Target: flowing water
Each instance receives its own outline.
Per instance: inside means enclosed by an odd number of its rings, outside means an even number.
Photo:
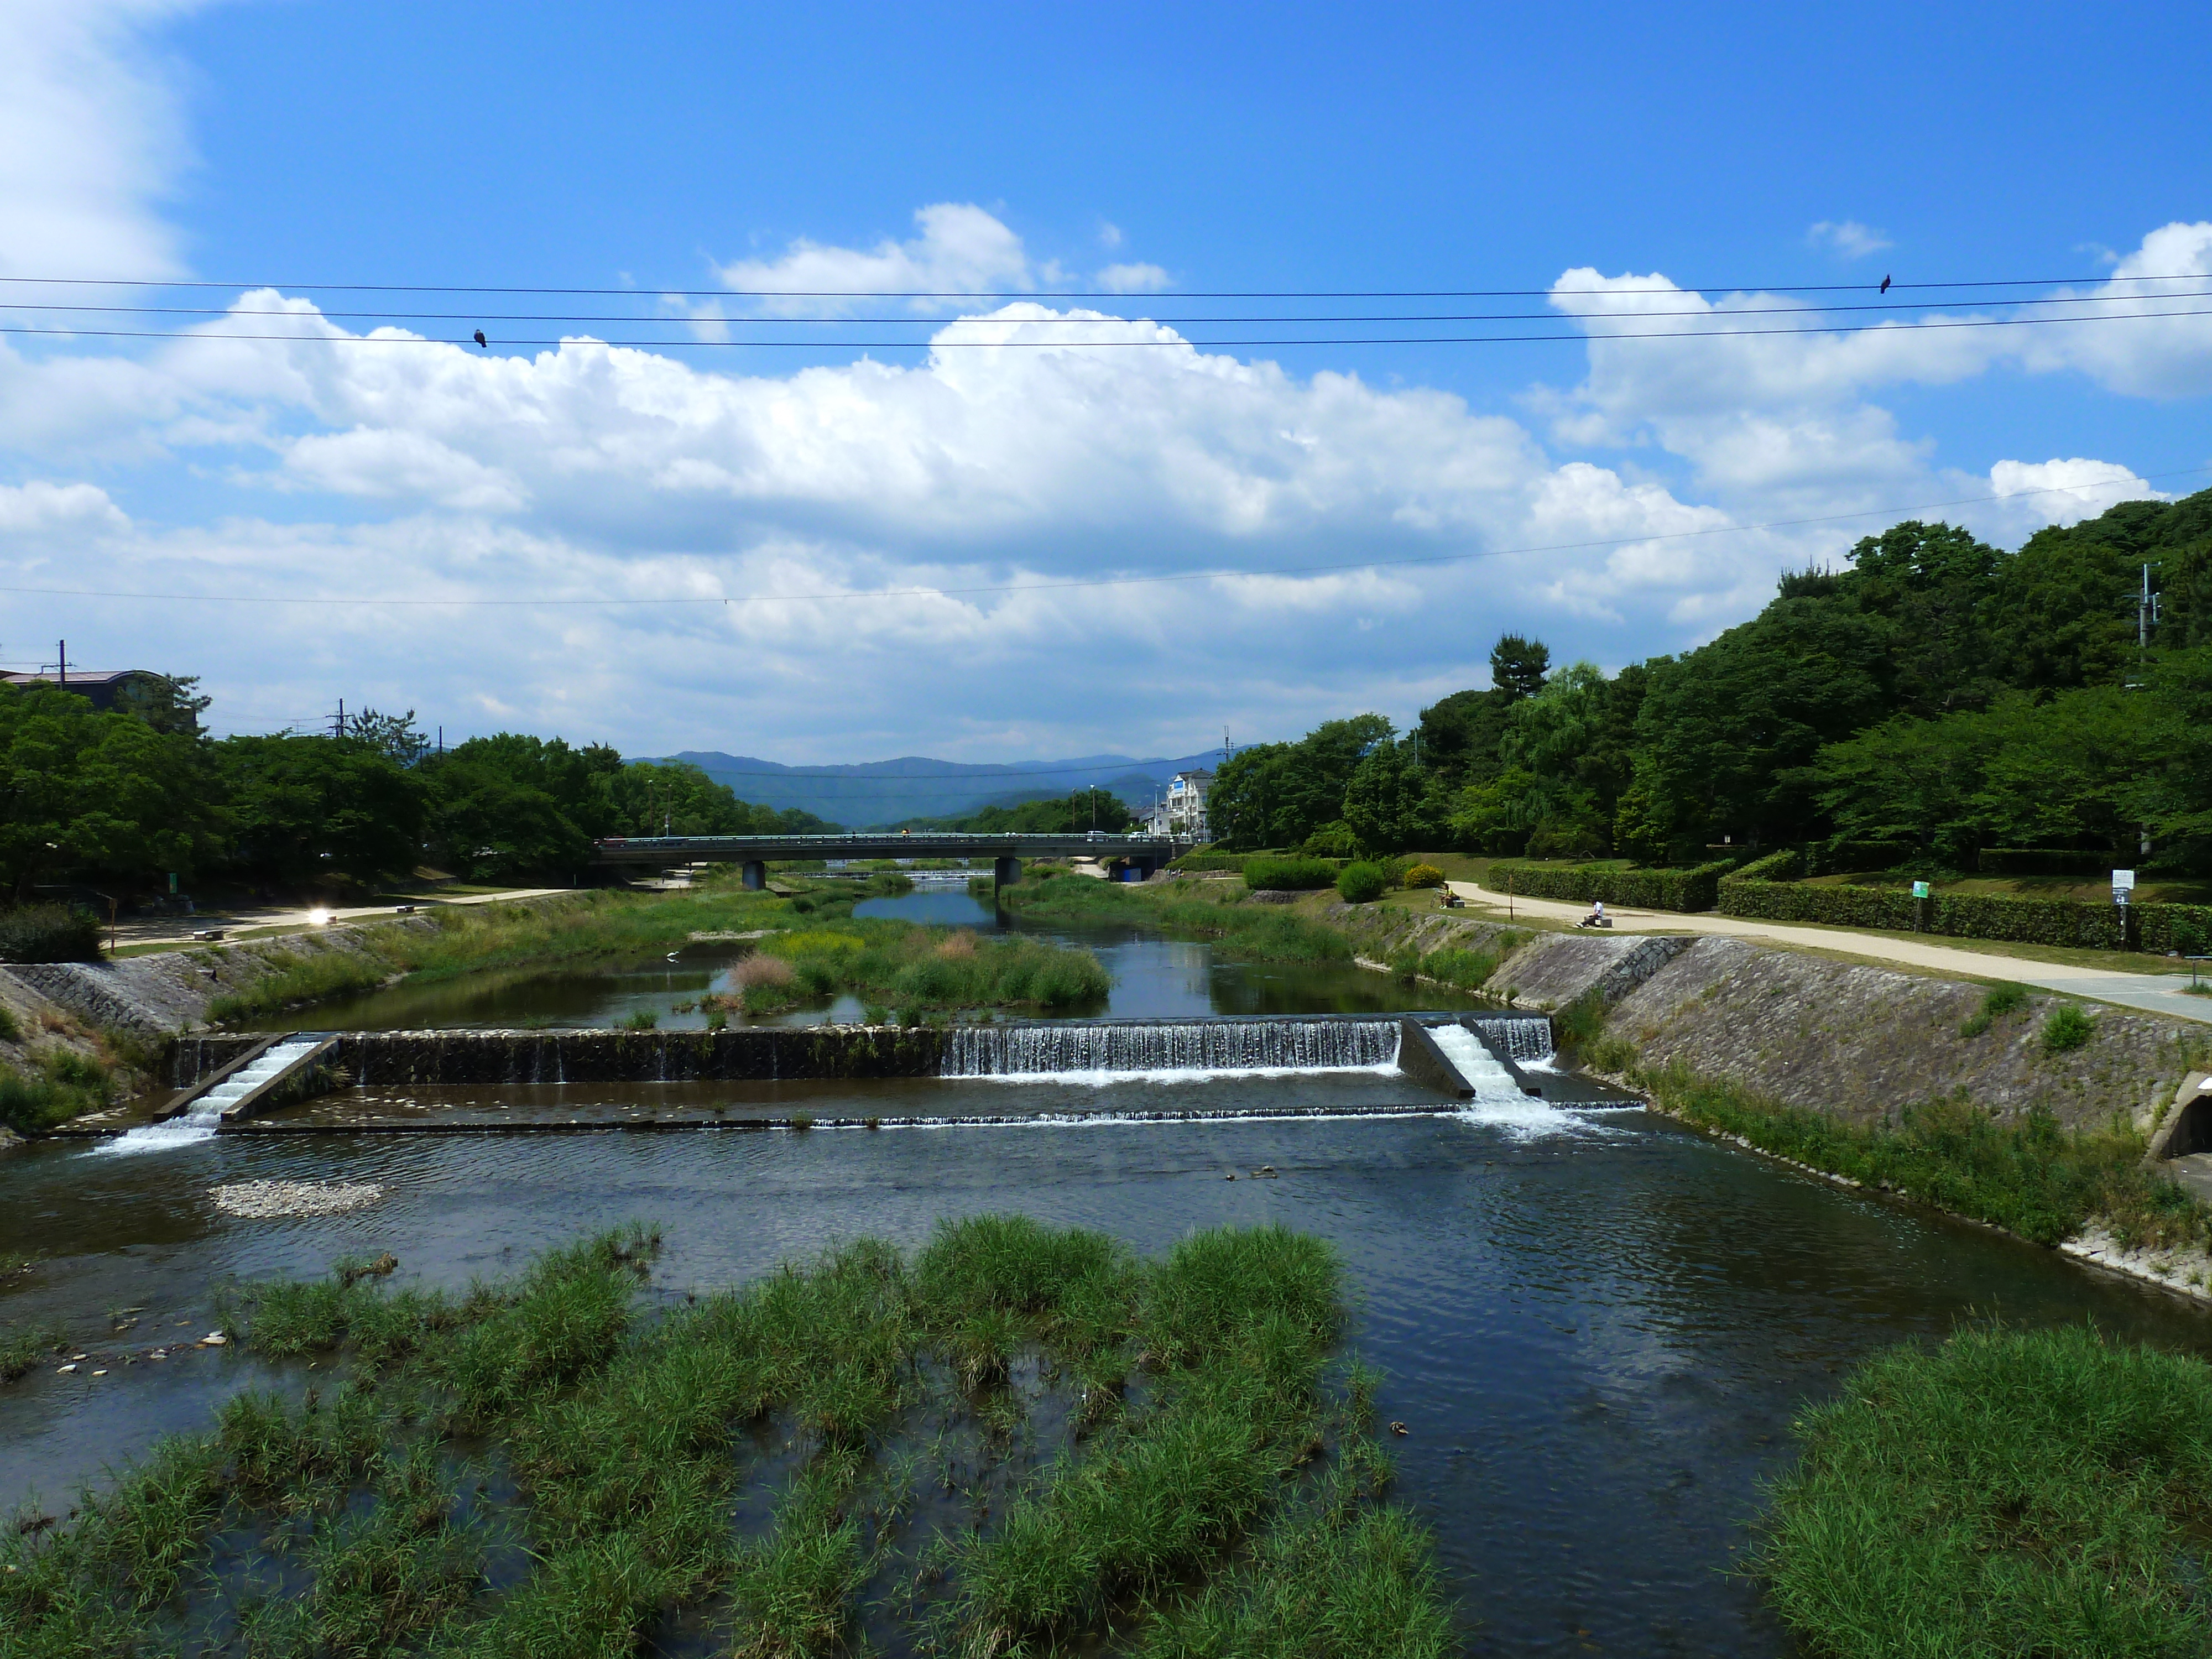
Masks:
[[[168,1431],[204,1429],[216,1401],[249,1383],[299,1389],[307,1373],[228,1349],[173,1346],[219,1322],[222,1288],[238,1280],[323,1272],[336,1255],[397,1255],[401,1276],[449,1286],[512,1270],[542,1247],[630,1217],[661,1222],[670,1243],[653,1279],[661,1296],[738,1282],[836,1242],[876,1235],[915,1248],[940,1218],[1009,1210],[1109,1231],[1150,1254],[1203,1225],[1279,1222],[1330,1238],[1341,1252],[1357,1310],[1352,1346],[1385,1375],[1378,1414],[1404,1422],[1396,1495],[1431,1523],[1473,1654],[1781,1656],[1793,1650],[1739,1563],[1766,1482],[1788,1466],[1792,1416],[1875,1350],[1991,1314],[2030,1326],[2093,1319],[2112,1335],[2212,1355],[2212,1316],[2175,1298],[1984,1231],[1824,1182],[1642,1112],[1550,1060],[1540,1022],[1493,1015],[1431,1034],[1475,1092],[1462,1103],[1415,1086],[1394,1066],[1397,1021],[1282,1019],[1184,1027],[1157,1011],[1103,1024],[978,1030],[957,1043],[947,1076],[867,1082],[560,1085],[470,1091],[365,1091],[278,1114],[260,1132],[183,1138],[144,1158],[47,1143],[0,1160],[0,1257],[39,1252],[39,1266],[0,1275],[0,1322],[61,1321],[88,1359],[69,1376],[47,1366],[0,1392],[0,1509],[36,1492],[48,1507]],[[365,1210],[310,1219],[245,1220],[213,1201],[217,1186],[266,1179],[374,1184],[383,1196]],[[380,1113],[395,1126],[510,1122],[535,1112],[599,1126],[685,1120],[695,1133],[336,1133]],[[732,1132],[803,1103],[816,1129]],[[1179,969],[1201,988],[1221,982],[1201,956]]]

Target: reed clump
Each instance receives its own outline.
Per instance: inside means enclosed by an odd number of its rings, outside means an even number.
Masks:
[[[1318,964],[1350,961],[1354,952],[1350,940],[1334,929],[1284,906],[1250,903],[1245,889],[1228,884],[1208,884],[1190,891],[1184,884],[1168,884],[1158,890],[1150,885],[1080,879],[1019,884],[1002,890],[1002,901],[1011,908],[1046,919],[1073,922],[1137,922],[1212,941],[1222,958]]]
[[[1018,935],[980,936],[964,930],[948,936],[940,929],[886,918],[848,919],[833,928],[808,928],[767,939],[753,961],[779,964],[750,970],[755,977],[743,980],[742,1005],[750,1012],[770,1012],[812,1000],[846,993],[896,1006],[909,1013],[921,1010],[1020,1006],[1067,1010],[1102,1005],[1111,984],[1092,953]]]
[[[1106,1237],[1014,1216],[945,1222],[915,1256],[865,1239],[646,1321],[635,1304],[659,1245],[652,1229],[630,1226],[542,1255],[515,1279],[439,1293],[340,1262],[326,1280],[252,1289],[235,1310],[246,1346],[265,1356],[333,1355],[346,1381],[292,1400],[258,1391],[228,1401],[213,1435],[173,1438],[68,1526],[0,1538],[0,1649],[25,1656],[165,1650],[230,1629],[251,1651],[362,1655],[407,1649],[456,1656],[633,1652],[652,1643],[672,1607],[698,1609],[719,1651],[820,1656],[848,1649],[865,1614],[894,1618],[925,1645],[1010,1655],[1133,1620],[1195,1655],[1209,1629],[1256,1630],[1279,1609],[1324,1597],[1302,1656],[1428,1655],[1425,1632],[1446,1624],[1425,1534],[1380,1503],[1389,1467],[1366,1431],[1370,1381],[1337,1399],[1322,1374],[1344,1325],[1338,1265],[1327,1246],[1280,1229],[1198,1233],[1151,1263]],[[1052,1390],[1071,1397],[1056,1455],[1023,1427]],[[750,1527],[733,1525],[742,1482],[775,1481],[774,1507]],[[517,1501],[488,1510],[483,1478],[494,1466],[512,1476]],[[957,1504],[925,1541],[916,1505],[946,1498]],[[489,1563],[497,1551],[522,1567],[517,1581],[495,1590]],[[251,1538],[245,1579],[210,1565]]]
[[[1959,1097],[1904,1107],[1892,1123],[1863,1126],[1764,1099],[1730,1083],[1699,1079],[1676,1068],[1634,1075],[1662,1107],[1701,1125],[1741,1137],[1757,1147],[1814,1167],[2006,1229],[2034,1243],[2052,1246],[2076,1236],[2093,1222],[2106,1227],[2124,1246],[2183,1247],[2212,1242],[2212,1214],[2168,1177],[2143,1167],[2144,1139],[2126,1127],[2069,1129],[2040,1110],[2002,1119]],[[1611,1056],[1595,1055],[1602,1070]]]
[[[1755,1564],[1778,1610],[1813,1650],[1847,1659],[1895,1655],[2195,1655],[2212,1650],[2212,1602],[2205,1598],[2212,1487],[2212,1369],[2197,1358],[2111,1342],[2086,1327],[2034,1332],[1970,1328],[1935,1349],[1908,1346],[1876,1357],[1849,1377],[1841,1397],[1799,1418],[1802,1459],[1778,1485]]]

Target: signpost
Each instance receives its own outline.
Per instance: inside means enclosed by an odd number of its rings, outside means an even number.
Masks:
[[[2112,872],[2112,884],[2114,904],[2124,908],[2130,903],[2130,896],[2136,884],[2135,871],[2114,869]]]

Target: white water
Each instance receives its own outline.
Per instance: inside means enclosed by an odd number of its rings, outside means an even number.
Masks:
[[[1400,1030],[1395,1019],[1284,1019],[1161,1022],[1106,1022],[1064,1025],[973,1026],[955,1028],[947,1036],[939,1075],[967,1078],[1020,1077],[1031,1080],[1140,1079],[1188,1082],[1206,1076],[1395,1068]]]
[[[209,1139],[217,1133],[222,1112],[255,1089],[282,1073],[315,1047],[320,1038],[302,1038],[278,1043],[192,1102],[185,1112],[167,1121],[142,1127],[94,1148],[97,1154],[133,1154],[171,1150]]]
[[[1442,1053],[1475,1091],[1475,1097],[1456,1115],[1464,1121],[1499,1127],[1516,1139],[1531,1139],[1550,1135],[1589,1133],[1594,1127],[1573,1114],[1523,1092],[1519,1083],[1474,1033],[1457,1024],[1431,1027],[1428,1033]]]
[[[965,1081],[1031,1085],[1040,1084],[1098,1087],[1133,1083],[1162,1085],[1183,1085],[1219,1079],[1253,1079],[1368,1075],[1395,1079],[1402,1074],[1394,1060],[1372,1066],[1212,1067],[1163,1067],[1127,1070],[1095,1068],[1061,1071],[994,1073],[962,1079]]]

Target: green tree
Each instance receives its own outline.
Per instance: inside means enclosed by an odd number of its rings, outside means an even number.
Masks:
[[[1367,750],[1393,737],[1393,725],[1380,714],[1369,714],[1326,722],[1294,744],[1261,744],[1238,752],[1219,769],[1207,799],[1208,821],[1218,842],[1235,850],[1297,846],[1318,828],[1343,816],[1344,793],[1352,773]]]
[[[0,877],[20,902],[35,884],[67,874],[145,881],[169,869],[188,873],[215,849],[222,825],[204,745],[181,730],[164,730],[128,713],[96,711],[86,698],[54,686],[0,687]]]
[[[349,738],[311,735],[236,736],[213,745],[216,770],[228,795],[233,825],[234,866],[246,874],[285,884],[342,874],[361,883],[411,870],[421,861],[425,790],[422,781],[368,744]]]
[[[1847,738],[1891,714],[1894,702],[1887,623],[1826,596],[1802,592],[1778,598],[1759,616],[1669,664],[1655,665],[1638,718],[1638,733],[1650,763],[1644,775],[1653,814],[1674,826],[1675,855],[1692,857],[1698,846],[1731,836],[1738,842],[1783,841],[1810,834],[1819,814],[1809,765],[1823,744]]]
[[[1412,848],[1437,846],[1446,836],[1443,799],[1431,790],[1430,775],[1413,763],[1412,743],[1385,739],[1376,744],[1358,763],[1346,782],[1341,805],[1342,822],[1351,829],[1363,852],[1392,854]]]

